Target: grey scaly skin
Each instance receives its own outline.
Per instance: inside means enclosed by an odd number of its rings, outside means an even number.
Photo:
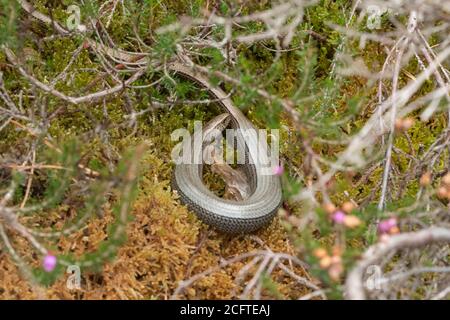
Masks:
[[[268,163],[269,156],[264,148],[258,148],[258,140],[254,137],[243,136],[242,131],[236,130],[237,147],[241,150],[246,150],[246,159],[253,159],[254,161],[243,165],[244,170],[249,180],[250,188],[252,192],[248,198],[242,201],[237,201],[222,199],[206,188],[202,180],[202,164],[176,164],[172,180],[172,186],[178,193],[182,202],[187,205],[190,210],[194,211],[201,220],[223,232],[232,234],[249,233],[261,228],[271,222],[282,202],[281,186],[279,177],[273,174],[262,174],[263,170],[261,163]],[[250,129],[257,130],[238,108],[234,106],[231,100],[220,88],[213,87],[206,78],[180,63],[174,62],[169,65],[169,69],[195,82],[208,90],[211,96],[217,99],[219,105],[229,114],[229,118],[221,115],[214,120],[204,130],[209,130],[222,125],[225,120],[231,121],[231,126],[235,129],[249,130]],[[193,159],[201,159],[203,153],[192,150]],[[258,157],[264,161],[256,162],[254,157]]]

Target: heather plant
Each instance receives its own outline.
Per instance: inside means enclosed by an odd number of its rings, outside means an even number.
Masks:
[[[0,259],[12,258],[23,278],[38,286],[55,284],[68,270],[85,274],[106,274],[114,260],[121,260],[121,251],[133,257],[145,256],[146,267],[136,263],[132,286],[131,298],[225,298],[366,299],[445,299],[450,295],[448,261],[450,236],[448,206],[450,199],[449,97],[450,7],[446,1],[287,0],[283,1],[132,1],[118,0],[50,1],[0,0]],[[167,66],[172,61],[181,62],[227,92],[234,102],[257,127],[280,130],[280,163],[276,172],[282,179],[284,203],[271,227],[258,233],[229,238],[200,223],[194,216],[183,214],[169,184],[173,166],[171,133],[178,129],[193,130],[194,120],[206,122],[220,111],[206,90],[170,71]],[[222,196],[225,186],[211,169],[205,167],[204,182]],[[162,290],[137,294],[139,281],[148,280]],[[239,250],[225,249],[228,254],[219,261],[219,247],[229,245],[230,240]],[[145,240],[137,239],[127,231],[138,227]],[[166,246],[173,258],[155,253]],[[204,243],[210,243],[215,255],[209,256]],[[101,234],[94,238],[94,226],[101,226]],[[126,242],[142,246],[131,249]]]

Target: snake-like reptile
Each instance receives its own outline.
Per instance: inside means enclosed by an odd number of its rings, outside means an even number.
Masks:
[[[219,88],[212,85],[205,77],[182,64],[176,62],[169,64],[169,69],[207,89],[210,94],[224,110],[227,114],[219,116],[214,124],[205,130],[217,128],[224,129],[226,119],[230,120],[232,128],[241,130],[236,130],[236,142],[239,150],[245,150],[246,159],[260,159],[264,161],[247,161],[242,167],[249,181],[251,193],[249,197],[241,201],[228,200],[218,197],[205,186],[202,180],[202,164],[176,164],[172,181],[173,188],[179,193],[181,201],[197,214],[202,221],[224,232],[234,234],[252,232],[268,224],[276,213],[282,201],[282,196],[280,180],[278,176],[273,174],[264,174],[262,164],[269,159],[270,155],[264,148],[258,148],[258,143],[263,143],[254,136],[243,136],[243,130],[257,130],[250,121],[233,103],[227,94]],[[196,151],[192,148],[193,158],[201,157],[201,150]]]

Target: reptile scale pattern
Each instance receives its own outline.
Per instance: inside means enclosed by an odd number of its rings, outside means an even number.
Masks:
[[[262,174],[261,165],[247,163],[242,165],[249,179],[250,186],[253,191],[249,198],[242,201],[233,201],[220,198],[207,189],[202,180],[202,164],[176,164],[172,180],[172,187],[179,194],[181,202],[185,204],[190,210],[194,211],[202,221],[225,233],[234,234],[251,233],[270,223],[277,212],[282,202],[282,194],[279,176]],[[214,87],[202,75],[179,63],[170,63],[169,69],[207,89],[209,93],[226,112],[230,114],[232,127],[236,129],[256,129],[239,109],[234,106],[231,100],[220,88]],[[238,145],[244,146],[246,160],[260,155],[257,140],[251,138],[249,139],[238,133],[236,138]],[[270,154],[262,154],[263,158],[269,159]]]

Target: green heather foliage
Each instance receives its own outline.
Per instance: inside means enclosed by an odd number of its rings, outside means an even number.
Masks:
[[[6,44],[13,47],[17,45],[17,33],[18,5],[16,1],[2,0],[0,3],[0,8],[2,9],[0,13],[0,44]]]

